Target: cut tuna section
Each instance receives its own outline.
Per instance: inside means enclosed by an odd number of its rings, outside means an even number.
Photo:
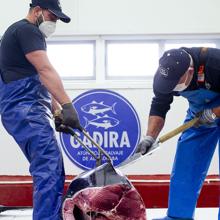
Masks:
[[[113,167],[108,164],[105,164],[95,169],[84,173],[75,178],[70,185],[65,199],[63,203],[63,207],[62,212],[64,220],[146,220],[146,209],[143,201],[140,195],[126,177]]]
[[[79,192],[72,198],[65,200],[64,207],[64,219],[67,220],[146,220],[145,206],[142,199],[135,189],[130,187],[126,185],[119,185],[116,184],[103,187],[99,187],[87,188]]]

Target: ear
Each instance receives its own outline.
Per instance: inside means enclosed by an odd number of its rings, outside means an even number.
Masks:
[[[41,6],[37,6],[35,7],[34,7],[33,11],[35,16],[37,17],[41,14],[42,10],[40,7]]]
[[[191,76],[192,75],[194,74],[194,67],[192,66],[190,66],[188,72]]]

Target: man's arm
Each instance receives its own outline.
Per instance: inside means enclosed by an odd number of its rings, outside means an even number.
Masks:
[[[147,153],[151,152],[151,149],[152,151],[154,145],[153,145],[164,125],[165,119],[159,116],[149,116],[148,124],[148,128],[146,134],[146,135],[141,141],[138,145],[136,151],[136,153],[140,153],[139,152],[143,155]]]
[[[26,57],[30,63],[34,66],[39,74],[40,78],[40,79],[43,84],[48,90],[59,104],[62,105],[66,103],[71,103],[71,100],[64,89],[61,79],[57,72],[52,65],[49,60],[46,51],[40,50],[36,51],[34,51],[27,54],[26,53]]]
[[[73,128],[77,128],[81,130],[82,130],[82,128],[79,121],[78,115],[72,104],[71,100],[65,91],[60,77],[50,62],[47,55],[46,51],[42,50],[38,50],[26,54],[26,57],[30,63],[34,66],[39,74],[42,83],[52,95],[53,97],[52,104],[54,109],[59,108],[58,102],[62,107],[62,111],[60,116],[60,120],[62,117],[62,121],[59,122],[63,124],[64,125],[69,126]]]
[[[220,107],[216,107],[212,109],[213,113],[219,118],[220,118]]]
[[[173,95],[171,94],[167,95],[159,94],[154,91],[155,92],[155,96],[152,100],[152,101],[149,118],[148,121],[148,126],[146,134],[139,144],[138,145],[136,150],[137,154],[139,151],[143,155],[149,152],[153,149],[153,145],[164,125],[167,111],[170,109],[170,104],[172,103],[173,99]]]
[[[158,136],[164,125],[165,121],[166,115],[170,108],[170,105],[173,101],[173,95],[172,93],[168,94],[164,94],[158,93],[154,88],[154,92],[155,96],[152,99],[152,100],[149,117],[148,122],[148,128],[146,134],[148,136],[154,137],[155,141]]]
[[[59,110],[57,111],[61,111],[61,107],[59,103],[57,102],[53,96],[52,97],[52,112],[54,115],[55,111]]]
[[[150,136],[154,138],[156,141],[156,139],[158,136],[163,127],[165,122],[164,118],[163,118],[159,116],[149,116],[148,124],[148,128],[147,131],[146,136]]]

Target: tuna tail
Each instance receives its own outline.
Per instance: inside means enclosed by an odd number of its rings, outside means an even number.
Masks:
[[[87,128],[89,125],[89,121],[86,117],[82,117],[85,119],[85,124],[84,128]]]
[[[114,103],[111,107],[112,112],[115,114],[116,114],[115,109],[115,105],[118,103]]]

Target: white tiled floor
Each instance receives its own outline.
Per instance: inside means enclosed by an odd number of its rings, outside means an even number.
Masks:
[[[12,210],[0,213],[0,219],[3,220],[30,220],[32,219],[31,214],[32,216],[32,210],[30,209],[26,210],[20,210],[12,211]],[[198,208],[196,209],[195,220],[218,220],[218,209],[216,208]],[[148,209],[146,210],[147,214],[147,220],[151,220],[153,218],[157,218],[162,217],[166,215],[166,209]]]

